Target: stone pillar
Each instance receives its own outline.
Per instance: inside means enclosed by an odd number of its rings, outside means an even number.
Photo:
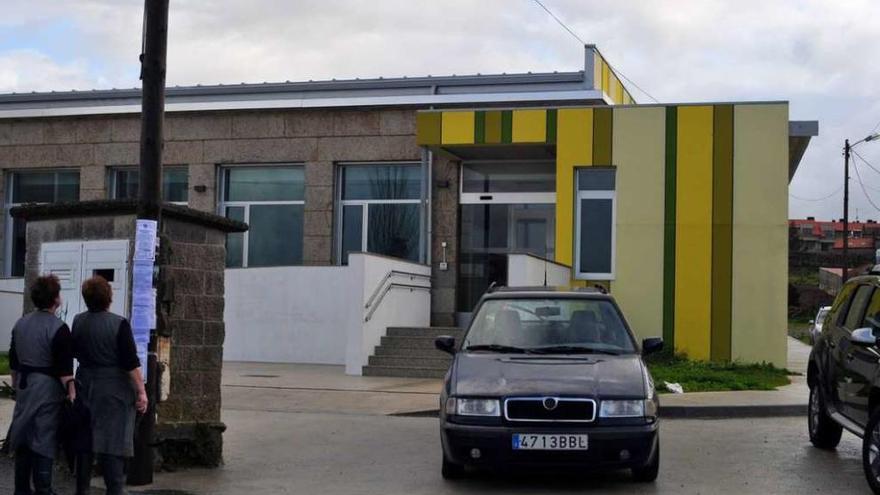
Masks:
[[[333,243],[334,179],[335,168],[332,161],[313,161],[305,163],[305,196],[304,219],[303,256],[303,265],[330,265],[333,261]]]
[[[433,285],[431,293],[431,325],[444,326],[453,326],[456,306],[456,289],[458,276],[459,222],[459,162],[435,156],[433,163],[432,192],[432,233],[431,237]],[[447,271],[441,271],[439,267],[443,254],[442,241],[447,243],[446,251]]]
[[[211,163],[191,163],[188,168],[188,207],[208,213],[216,213],[217,187],[217,166]],[[203,192],[196,191],[195,188],[203,186],[206,188]]]
[[[105,166],[96,165],[91,166],[84,166],[80,168],[80,187],[79,200],[99,200],[109,196],[107,195],[106,176],[107,174]]]

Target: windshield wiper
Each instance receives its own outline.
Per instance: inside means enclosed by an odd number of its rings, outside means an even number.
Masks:
[[[529,350],[518,347],[496,344],[480,344],[478,345],[472,345],[465,348],[466,351],[486,351],[502,353],[522,353],[531,352]]]
[[[558,345],[556,346],[551,346],[527,349],[529,351],[535,353],[558,354],[595,354],[618,355],[621,353],[615,351],[588,346],[576,345]]]

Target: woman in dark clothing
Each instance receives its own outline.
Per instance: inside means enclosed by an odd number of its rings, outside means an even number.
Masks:
[[[85,281],[82,286],[82,296],[89,310],[75,317],[72,330],[74,354],[79,363],[76,376],[79,395],[90,411],[92,434],[92,453],[96,455],[101,466],[108,495],[123,494],[125,481],[125,459],[133,456],[133,440],[136,411],[142,413],[147,410],[147,398],[135,344],[129,323],[124,317],[108,312],[112,299],[112,290],[106,279],[96,276]],[[88,493],[92,461],[90,454],[77,460],[77,493],[81,495]]]
[[[55,312],[61,303],[59,281],[53,274],[37,278],[30,291],[30,296],[36,310],[22,317],[13,328],[9,356],[13,383],[16,389],[16,402],[8,438],[10,451],[15,453],[15,495],[54,495],[52,487],[52,470],[62,406],[66,395],[72,402],[75,398],[73,383],[73,366],[71,334],[65,322],[55,316]],[[35,487],[32,493],[31,478]]]

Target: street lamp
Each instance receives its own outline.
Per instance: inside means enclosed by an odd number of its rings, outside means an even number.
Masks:
[[[844,147],[845,165],[844,198],[843,225],[843,262],[842,281],[845,282],[848,278],[848,250],[849,224],[848,220],[849,178],[849,162],[851,151],[854,147],[864,142],[876,140],[880,137],[880,133],[874,133],[852,144],[846,138]]]

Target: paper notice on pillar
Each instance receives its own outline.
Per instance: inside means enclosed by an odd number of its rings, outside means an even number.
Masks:
[[[156,322],[156,315],[155,304],[151,307],[147,306],[132,306],[132,311],[131,326],[135,335],[136,341],[138,333],[142,332],[146,332],[147,338],[149,338],[149,333],[151,329],[155,328]]]
[[[132,306],[142,306],[151,308],[155,313],[156,303],[156,289],[152,288],[145,289],[136,287],[132,296]]]
[[[136,260],[132,268],[132,289],[135,293],[143,291],[151,291],[153,286],[153,261]]]
[[[151,261],[155,260],[157,231],[157,221],[151,220],[137,219],[136,224],[135,247],[134,260],[139,261]]]

